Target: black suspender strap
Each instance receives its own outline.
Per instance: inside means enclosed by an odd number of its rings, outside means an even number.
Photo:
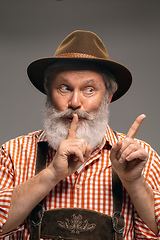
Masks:
[[[115,240],[119,240],[123,239],[124,223],[124,217],[121,212],[122,212],[123,193],[122,183],[117,174],[113,168],[112,166],[112,183],[113,201],[113,210],[114,214],[112,218],[112,222],[115,233]],[[118,136],[116,132],[114,130],[114,133],[118,141]]]
[[[31,230],[30,239],[31,240],[33,240],[40,239],[41,221],[42,223],[43,215],[43,201],[45,200],[42,200],[32,211],[30,215]],[[36,174],[37,174],[46,167],[46,159],[48,143],[46,142],[39,142],[37,148],[36,165],[35,175]]]
[[[123,239],[124,223],[124,218],[121,212],[122,211],[122,207],[123,193],[122,184],[117,174],[112,167],[112,182],[113,200],[113,210],[114,214],[112,218],[113,230],[114,228],[115,234],[115,240],[119,240]]]
[[[46,167],[46,159],[47,151],[48,143],[46,142],[39,142],[38,145],[37,154],[36,163],[36,167],[35,174],[37,174],[41,171]]]

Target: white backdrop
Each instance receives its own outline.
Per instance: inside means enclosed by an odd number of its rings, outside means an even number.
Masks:
[[[160,97],[159,93],[160,85],[160,1],[158,0],[90,0],[29,0],[0,0],[0,79],[1,83],[0,92],[0,145],[8,140],[35,130],[43,128],[42,114],[42,110],[45,100],[45,96],[32,86],[26,75],[26,69],[30,62],[39,58],[52,56],[61,41],[71,32],[77,29],[90,30],[98,34],[106,46],[111,59],[120,62],[129,68],[133,75],[133,83],[131,88],[128,93],[119,100],[111,104],[110,109],[110,124],[113,129],[121,132],[126,133],[132,123],[139,114],[145,113],[147,117],[143,123],[137,135],[137,137],[148,142],[160,153],[159,146],[160,126],[159,128],[160,118],[159,107]]]

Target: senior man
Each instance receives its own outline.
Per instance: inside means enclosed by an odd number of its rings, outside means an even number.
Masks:
[[[131,73],[125,66],[110,60],[106,49],[100,38],[92,32],[79,30],[71,33],[63,40],[53,57],[36,60],[28,66],[28,76],[36,88],[47,95],[44,117],[44,129],[14,139],[4,144],[1,149],[0,160],[0,181],[1,185],[0,194],[0,222],[1,238],[5,239],[6,235],[10,239],[30,239],[30,229],[29,214],[43,198],[43,206],[44,210],[67,208],[90,209],[112,217],[114,213],[112,177],[112,168],[116,172],[123,186],[122,214],[125,224],[123,234],[123,239],[159,239],[160,213],[160,200],[159,185],[160,173],[159,156],[148,144],[134,138],[145,116],[143,114],[138,117],[129,130],[126,136],[112,131],[108,124],[108,108],[109,104],[123,96],[128,90],[132,81]],[[47,143],[45,167],[35,175],[35,168],[38,143]]]

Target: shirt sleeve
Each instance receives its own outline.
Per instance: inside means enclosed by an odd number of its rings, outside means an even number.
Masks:
[[[12,193],[14,189],[14,171],[11,160],[7,154],[4,148],[2,147],[0,150],[0,234],[2,231],[2,227],[3,225],[6,221],[8,216],[9,208],[11,200]]]
[[[14,167],[11,159],[9,155],[9,154],[5,148],[5,145],[3,145],[1,149],[0,147],[0,236],[2,236],[2,228],[6,221],[8,217],[9,207],[10,207],[11,199],[14,188]],[[13,230],[12,232],[16,232],[19,231],[24,228],[23,224],[21,224],[18,228]],[[4,238],[7,235],[3,235]]]
[[[144,169],[144,171],[143,173],[146,181],[150,186],[152,189],[154,195],[155,205],[155,215],[157,226],[160,231],[160,157],[148,144],[143,143],[145,148],[149,153],[149,158],[147,163]],[[135,233],[136,239],[152,239],[156,240],[160,239],[160,232],[159,230],[158,236],[155,235],[147,226],[141,219],[136,211],[134,213],[135,229]]]
[[[140,239],[139,240],[143,239],[147,239],[156,240],[160,239],[160,230],[157,237],[142,220],[139,216],[137,212],[135,210],[134,214],[135,226],[135,233],[136,239]],[[155,200],[155,215],[158,228],[159,230],[160,228],[160,193],[153,191],[154,192]],[[158,209],[156,206],[158,203]]]
[[[9,209],[10,207],[12,194],[16,186],[33,177],[35,173],[35,165],[37,141],[37,134],[31,134],[13,139],[5,143],[0,150],[0,240],[2,235],[2,228],[8,218]],[[7,233],[7,236],[11,234],[18,236],[20,236],[15,239],[22,239],[21,235],[25,231],[28,235],[28,223],[26,226],[26,220],[17,227],[17,228],[13,230],[9,233]],[[5,235],[1,238],[4,239]]]

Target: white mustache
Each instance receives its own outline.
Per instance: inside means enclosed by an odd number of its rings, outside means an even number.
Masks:
[[[72,118],[73,116],[73,114],[77,114],[78,116],[78,118],[82,118],[88,120],[93,120],[95,116],[95,114],[93,115],[89,114],[86,112],[79,110],[80,109],[75,110],[71,109],[66,109],[68,110],[65,110],[61,112],[56,111],[54,114],[55,119],[64,118]]]

